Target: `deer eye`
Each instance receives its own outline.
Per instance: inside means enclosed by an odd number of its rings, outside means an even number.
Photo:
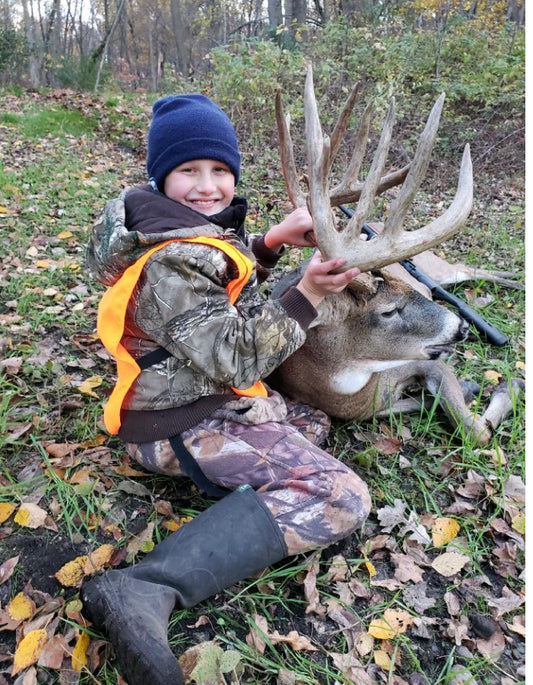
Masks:
[[[400,312],[399,308],[395,307],[396,308],[390,309],[391,310],[381,312],[381,316],[388,319],[393,317],[398,314]]]

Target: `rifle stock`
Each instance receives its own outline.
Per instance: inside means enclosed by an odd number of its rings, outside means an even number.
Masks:
[[[409,274],[429,288],[434,298],[448,303],[455,307],[459,313],[467,322],[475,327],[486,341],[496,346],[502,346],[508,343],[509,338],[487,321],[483,317],[460,298],[447,291],[439,284],[428,275],[417,267],[411,259],[408,259],[398,262]],[[378,233],[365,223],[362,227],[362,231],[370,238],[376,237]],[[353,211],[345,206],[340,204],[339,207],[349,218],[353,215]]]

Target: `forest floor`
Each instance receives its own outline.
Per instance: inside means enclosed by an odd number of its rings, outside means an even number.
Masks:
[[[78,590],[83,578],[103,569],[130,563],[207,506],[208,502],[188,481],[151,475],[129,459],[118,441],[104,432],[100,410],[112,383],[113,366],[95,335],[96,310],[102,289],[90,281],[83,261],[88,232],[104,203],[124,187],[144,180],[144,138],[150,112],[146,102],[114,96],[106,99],[61,92],[4,94],[0,125],[0,240],[2,245],[0,323],[0,685],[122,683],[108,642],[84,618]],[[516,685],[525,682],[524,546],[525,526],[525,425],[523,400],[517,399],[513,411],[484,448],[449,426],[436,404],[414,416],[367,422],[334,421],[326,449],[353,468],[368,482],[374,502],[371,515],[362,533],[314,554],[291,558],[189,610],[176,611],[171,622],[171,645],[181,657],[190,682],[206,685],[229,683],[275,684]],[[476,203],[464,233],[441,249],[442,254],[480,267],[524,272],[524,180],[509,170],[485,168],[476,181]],[[474,333],[449,360],[458,374],[480,384],[481,392],[472,409],[480,413],[497,383],[524,376],[524,291],[485,282],[460,285],[453,290],[511,338],[503,348],[490,347]],[[261,225],[261,213],[268,211],[273,219],[285,209],[285,196],[265,145],[265,157],[245,149],[246,187],[251,189],[250,229]],[[419,213],[444,206],[456,171],[442,166],[417,207]],[[286,268],[296,257],[290,250]]]

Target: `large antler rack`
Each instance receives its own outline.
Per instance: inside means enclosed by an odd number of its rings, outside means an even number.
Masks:
[[[305,88],[304,105],[307,150],[307,195],[302,192],[294,160],[293,146],[290,134],[290,119],[284,115],[280,93],[276,99],[276,117],[278,126],[282,167],[290,199],[294,206],[308,206],[313,218],[316,242],[324,258],[344,257],[347,261],[344,269],[356,266],[365,272],[408,258],[441,243],[457,232],[464,223],[472,208],[473,196],[472,164],[468,144],[464,149],[456,194],[449,208],[440,216],[422,228],[412,231],[403,230],[402,226],[417,191],[425,176],[436,136],[444,100],[444,93],[438,98],[429,116],[411,164],[397,171],[383,175],[394,124],[394,99],[392,99],[383,125],[380,140],[368,173],[363,183],[357,181],[364,157],[371,120],[371,110],[368,106],[363,113],[355,141],[352,157],[344,178],[330,191],[328,179],[332,165],[346,131],[349,118],[358,94],[359,86],[354,87],[345,104],[330,138],[322,132],[313,84],[312,66],[308,66]],[[376,195],[401,183],[401,189],[391,205],[381,234],[370,241],[361,241],[361,228],[367,219]],[[339,231],[331,208],[343,203],[355,201],[357,206],[349,222]]]

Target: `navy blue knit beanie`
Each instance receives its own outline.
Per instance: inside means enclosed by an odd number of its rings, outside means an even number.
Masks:
[[[200,93],[187,95],[167,96],[156,101],[153,106],[153,116],[148,135],[147,169],[149,178],[153,178],[159,190],[163,192],[165,178],[177,165],[196,159],[213,159],[226,163],[232,172],[237,184],[240,174],[240,155],[234,127],[226,114],[208,98]]]

